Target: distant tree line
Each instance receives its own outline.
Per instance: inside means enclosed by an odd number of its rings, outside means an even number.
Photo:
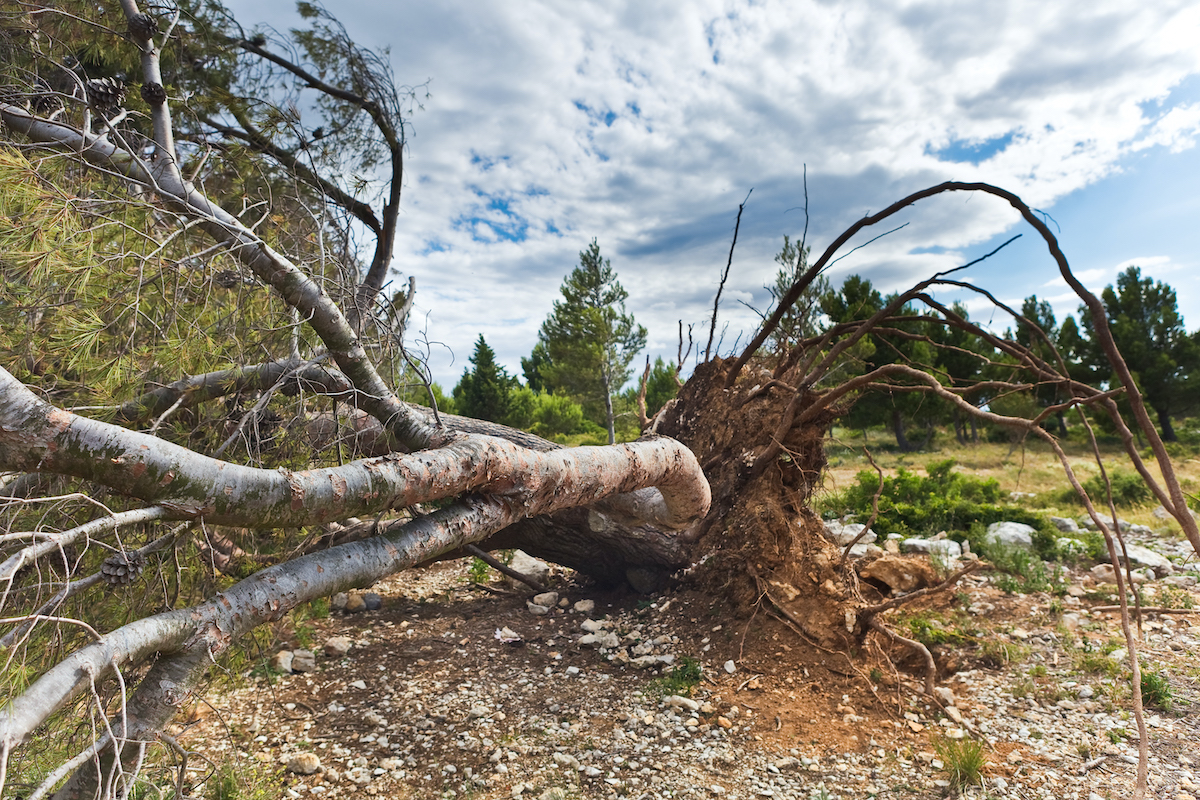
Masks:
[[[554,303],[529,357],[521,360],[524,383],[499,365],[482,334],[453,394],[453,411],[466,416],[493,421],[570,443],[628,440],[637,437],[636,386],[621,391],[632,375],[631,363],[645,345],[647,333],[625,309],[626,292],[594,239],[561,286],[562,299]],[[1017,361],[959,326],[947,325],[945,317],[923,315],[907,304],[886,325],[875,329],[847,350],[823,384],[831,385],[891,364],[907,364],[937,375],[946,386],[975,386],[967,398],[978,407],[1031,418],[1051,408],[1043,425],[1067,436],[1067,415],[1057,407],[1066,398],[1063,387],[1046,383],[1021,391],[989,392],[988,383],[1010,382],[1021,369]],[[1179,441],[1173,421],[1194,412],[1200,399],[1200,331],[1186,332],[1174,289],[1130,266],[1101,295],[1116,340],[1156,416],[1164,441]],[[961,444],[980,439],[976,419],[955,406],[924,393],[881,388],[861,392],[841,423],[854,430],[883,427],[891,431],[902,452],[926,448],[939,428],[950,427]],[[1095,340],[1089,315],[1080,311],[1081,326],[1071,314],[1059,323],[1049,302],[1033,294],[1023,301],[1014,329],[1004,335],[1049,364],[1062,360],[1070,378],[1103,388],[1113,382],[1112,368]],[[838,289],[820,276],[784,315],[765,348],[779,357],[804,340],[814,341],[877,314],[897,297],[882,295],[866,278],[851,274]],[[766,288],[775,304],[806,268],[808,252],[785,236],[774,282]],[[647,374],[646,411],[651,416],[677,393],[677,366],[658,357]],[[969,321],[967,307],[955,302],[948,313]]]
[[[979,386],[967,397],[975,406],[1031,419],[1050,409],[1042,425],[1066,436],[1067,416],[1056,408],[1067,398],[1062,386],[1042,383],[1021,391],[989,392],[988,383],[1010,381],[1021,371],[1016,361],[960,327],[944,325],[944,318],[922,316],[907,304],[886,326],[879,327],[863,338],[845,360],[839,378],[868,372],[890,363],[904,363],[937,375],[946,386]],[[1173,287],[1143,275],[1140,268],[1132,265],[1101,293],[1114,338],[1158,422],[1164,442],[1179,441],[1172,421],[1193,413],[1200,398],[1200,331],[1186,332]],[[1014,330],[1004,336],[1029,349],[1035,357],[1056,366],[1060,358],[1070,378],[1103,388],[1115,384],[1113,369],[1096,342],[1089,315],[1080,310],[1081,325],[1070,314],[1059,324],[1050,303],[1032,294],[1023,301]],[[959,410],[926,394],[882,389],[864,392],[841,422],[852,428],[886,427],[892,431],[900,450],[916,450],[927,444],[938,426],[951,425],[960,443],[979,438],[974,421],[969,432]],[[867,318],[884,308],[895,296],[883,297],[866,279],[853,274],[836,291],[825,288],[816,295],[824,331]],[[967,308],[955,303],[949,313],[969,321]]]

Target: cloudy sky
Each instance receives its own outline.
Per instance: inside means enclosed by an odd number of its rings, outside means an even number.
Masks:
[[[560,2],[452,0],[406,4],[365,0],[336,9],[352,35],[368,46],[389,47],[398,84],[428,84],[429,95],[412,118],[396,266],[417,279],[416,328],[428,338],[433,376],[448,389],[456,383],[481,332],[516,375],[580,250],[595,236],[629,294],[628,308],[649,330],[649,354],[675,357],[679,319],[703,340],[739,204],[752,189],[720,315],[725,353],[754,330],[784,234],[798,237],[805,226],[803,175],[807,167],[809,242],[816,254],[856,219],[921,188],[947,180],[990,182],[1011,190],[1052,218],[1077,275],[1098,291],[1131,263],[1176,288],[1188,328],[1200,327],[1200,24],[1200,3],[1159,0],[1152,3],[1046,0],[981,3],[863,0]],[[1034,233],[997,199],[959,194],[941,197],[895,219],[909,226],[851,254],[828,273],[834,284],[857,272],[888,292],[970,260],[1018,232],[1025,236],[966,276],[1014,305],[1030,294],[1051,300],[1060,317],[1078,306]],[[233,2],[243,24],[292,25],[290,1]],[[972,314],[1003,328],[1007,322],[973,302]]]

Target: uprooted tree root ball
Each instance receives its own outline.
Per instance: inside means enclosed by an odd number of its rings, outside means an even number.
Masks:
[[[796,415],[789,410],[795,394],[764,371],[746,371],[731,388],[725,388],[731,361],[717,359],[700,365],[658,423],[656,431],[684,442],[701,462],[713,493],[712,507],[698,528],[696,581],[706,590],[729,599],[735,608],[744,614],[764,600],[764,592],[802,622],[804,633],[822,646],[848,648],[855,643],[854,626],[847,628],[862,603],[853,575],[840,567],[841,550],[822,536],[822,523],[809,505],[825,464],[823,438],[836,414],[826,410],[814,421],[791,426],[779,437],[780,421]]]

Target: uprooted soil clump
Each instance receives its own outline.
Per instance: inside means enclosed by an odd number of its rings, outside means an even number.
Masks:
[[[713,504],[698,533],[696,578],[701,589],[729,599],[737,610],[747,612],[768,594],[811,639],[825,646],[843,648],[852,645],[859,596],[855,575],[842,567],[840,550],[821,535],[822,523],[809,505],[826,463],[822,441],[835,414],[827,412],[804,424],[782,425],[816,396],[801,396],[794,405],[795,391],[763,371],[747,369],[730,389],[725,387],[730,361],[715,360],[701,364],[656,425],[656,432],[679,439],[696,454],[712,487]]]

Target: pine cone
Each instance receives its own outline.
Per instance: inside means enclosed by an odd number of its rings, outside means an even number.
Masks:
[[[222,288],[231,289],[239,286],[242,282],[241,276],[238,272],[230,270],[221,270],[213,276],[213,283]]]
[[[161,84],[152,82],[143,84],[140,91],[142,99],[149,105],[153,106],[160,104],[166,100],[167,94],[164,87]]]
[[[134,582],[142,573],[145,564],[143,556],[134,552],[128,553],[117,553],[105,559],[101,566],[101,573],[104,580],[112,586],[125,586]]]
[[[138,13],[129,19],[129,32],[135,38],[141,40],[147,40],[160,31],[157,20],[151,15],[144,13]]]
[[[107,118],[112,117],[119,113],[125,98],[125,87],[122,81],[112,78],[107,78],[88,79],[84,84],[88,104],[96,111]]]
[[[36,81],[36,93],[33,95],[31,105],[34,112],[40,115],[51,115],[63,108],[63,100],[46,81],[39,78]]]

